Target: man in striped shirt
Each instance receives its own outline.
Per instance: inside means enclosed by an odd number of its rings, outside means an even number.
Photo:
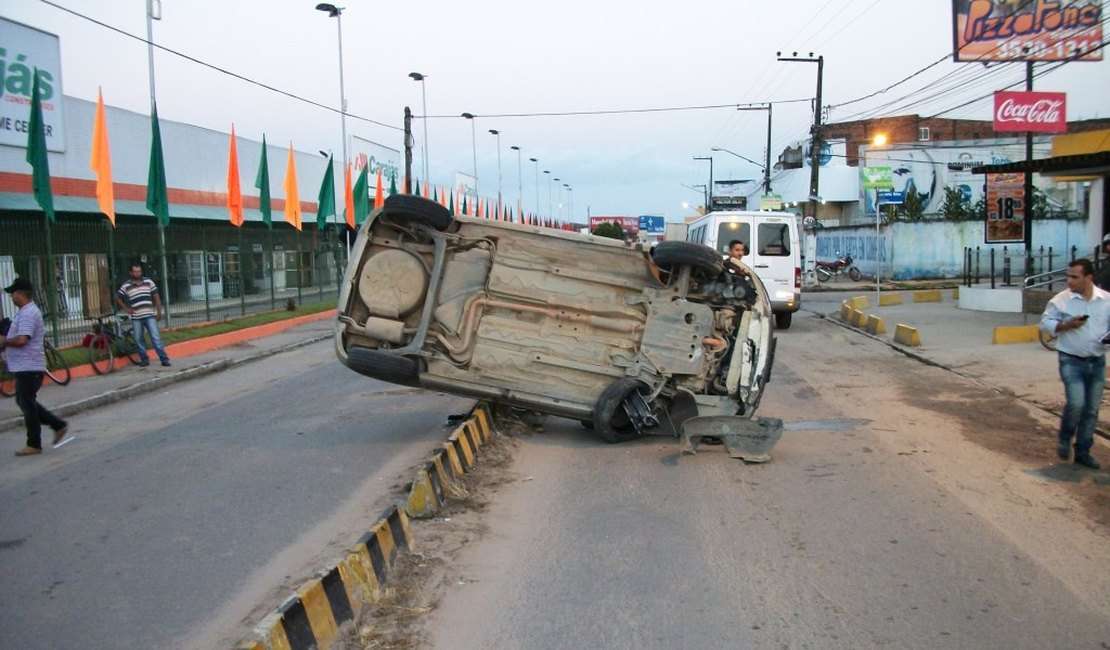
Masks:
[[[143,335],[144,329],[149,335],[153,346],[162,366],[170,366],[171,362],[163,346],[159,331],[158,322],[162,317],[162,305],[158,290],[154,282],[142,274],[142,267],[136,264],[131,267],[129,280],[123,284],[117,292],[116,301],[120,308],[130,315],[140,360],[139,367],[148,367],[149,361]]]

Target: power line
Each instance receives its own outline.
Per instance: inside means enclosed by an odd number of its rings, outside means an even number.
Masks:
[[[627,109],[605,109],[550,112],[508,113],[493,113],[485,114],[473,113],[474,117],[489,118],[555,117],[573,116],[634,114],[706,110],[735,109],[749,104],[738,103],[728,104],[700,105]],[[810,97],[796,99],[782,100],[761,103],[787,104],[813,101]],[[458,118],[459,114],[427,115],[428,119]]]
[[[95,24],[163,51],[229,76],[287,97],[337,114],[342,113],[339,109],[314,101],[291,92],[280,89],[223,68],[150,41],[98,20],[48,0],[39,0],[43,3]],[[402,128],[347,112],[348,117],[402,132]]]

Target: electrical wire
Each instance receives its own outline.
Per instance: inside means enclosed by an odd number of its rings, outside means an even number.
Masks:
[[[173,55],[231,77],[298,101],[338,114],[342,114],[341,110],[275,87],[250,78],[243,75],[206,62],[197,58],[147,40],[146,38],[140,37],[81,13],[48,0],[39,0],[43,3],[95,24]],[[347,117],[403,132],[402,128],[347,112]]]

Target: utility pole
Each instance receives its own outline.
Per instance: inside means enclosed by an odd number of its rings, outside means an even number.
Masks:
[[[709,184],[706,190],[706,198],[707,196],[705,207],[706,213],[711,212],[710,202],[712,201],[713,175],[713,160],[712,155],[708,157],[694,157],[693,160],[705,160],[709,162]]]
[[[811,51],[807,57],[797,58],[797,52],[793,52],[791,57],[781,57],[782,52],[777,52],[778,61],[816,63],[818,67],[815,105],[814,110],[814,121],[811,134],[811,154],[810,158],[811,170],[810,185],[808,201],[809,215],[817,219],[819,180],[820,146],[820,137],[822,102],[823,56],[814,57]]]
[[[764,171],[764,195],[771,195],[771,187],[770,170],[772,119],[773,105],[769,102],[764,105],[737,106],[737,110],[741,111],[750,110],[766,110],[768,114],[767,125],[767,136]]]

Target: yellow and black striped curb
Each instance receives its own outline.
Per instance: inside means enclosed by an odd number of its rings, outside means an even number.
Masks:
[[[342,624],[356,620],[364,605],[375,603],[381,596],[380,587],[386,582],[400,551],[412,551],[412,536],[404,509],[392,505],[376,523],[352,548],[344,559],[307,582],[275,612],[265,618],[255,629],[256,639],[240,644],[238,650],[324,650],[332,645]]]
[[[455,429],[443,446],[418,472],[405,505],[406,514],[414,518],[431,517],[443,507],[449,487],[474,466],[478,449],[489,440],[492,434],[491,417],[488,407],[482,402],[474,407],[468,418]]]
[[[413,539],[408,516],[422,517],[431,516],[444,505],[449,485],[475,466],[478,449],[490,439],[492,434],[492,418],[487,404],[478,403],[452,433],[439,451],[419,471],[404,506],[391,506],[347,554],[345,558],[310,580],[255,628],[255,638],[239,645],[237,650],[327,650],[334,642],[342,625],[356,620],[365,605],[376,603],[400,553],[413,550]]]

